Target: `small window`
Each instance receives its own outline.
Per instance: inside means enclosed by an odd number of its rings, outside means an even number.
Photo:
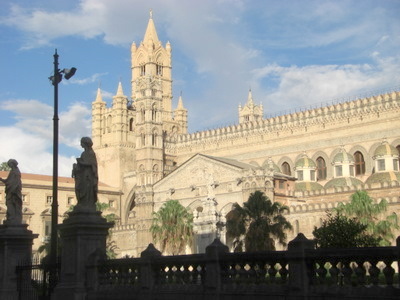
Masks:
[[[114,208],[115,206],[115,201],[113,200],[109,200],[109,206],[110,208]]]
[[[318,157],[316,161],[317,167],[317,179],[320,180],[325,180],[327,177],[327,173],[325,160],[321,157]]]
[[[361,152],[358,151],[354,153],[355,167],[355,171],[356,175],[361,175],[365,174],[365,163],[364,158]]]
[[[301,170],[302,171],[297,171],[297,176],[299,181],[303,181],[304,177],[303,176],[303,171]]]
[[[44,232],[45,238],[50,236],[51,234],[51,221],[45,220],[44,225]]]
[[[335,166],[336,177],[340,177],[343,176],[342,170],[342,166]]]
[[[157,75],[162,76],[163,74],[163,69],[162,65],[159,65],[158,63],[157,68]]]
[[[52,204],[53,198],[53,196],[47,196],[46,199],[46,204],[48,205]]]
[[[284,162],[281,167],[282,171],[283,174],[291,176],[291,174],[290,165],[286,162]]]
[[[384,159],[380,159],[377,161],[378,167],[378,171],[385,171],[385,161]]]
[[[141,69],[140,75],[142,76],[146,75],[146,65],[143,65],[139,68],[141,68],[140,71]]]
[[[352,164],[350,167],[350,176],[354,176],[354,167]]]
[[[28,198],[26,194],[22,194],[22,201],[23,203],[27,203],[28,202]]]
[[[285,181],[283,180],[279,180],[279,189],[284,189],[285,187]]]
[[[315,170],[311,170],[310,173],[310,175],[311,181],[315,181],[315,174],[316,174]]]
[[[399,160],[398,159],[394,159],[393,162],[393,167],[394,171],[398,171],[399,169]]]

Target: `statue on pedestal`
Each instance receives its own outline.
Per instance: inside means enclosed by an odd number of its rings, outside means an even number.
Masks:
[[[75,180],[75,191],[77,199],[77,204],[76,209],[85,208],[94,211],[96,210],[95,203],[97,202],[98,184],[98,176],[97,161],[95,153],[92,148],[93,143],[90,137],[83,137],[81,140],[81,146],[85,149],[82,153],[80,158],[77,158],[77,163],[73,164],[72,176]]]
[[[11,169],[7,178],[6,179],[0,178],[0,179],[5,185],[6,202],[7,210],[6,219],[5,224],[10,225],[18,225],[22,224],[22,188],[21,175],[20,171],[18,167],[18,162],[14,159],[10,159],[7,163]]]

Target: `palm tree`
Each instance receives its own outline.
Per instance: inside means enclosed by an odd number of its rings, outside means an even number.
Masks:
[[[227,216],[227,237],[234,240],[234,252],[241,252],[243,243],[247,252],[269,250],[275,250],[275,239],[285,247],[287,235],[285,231],[293,229],[291,225],[282,214],[289,208],[277,202],[272,203],[270,199],[261,191],[256,191],[250,195],[248,201],[244,203],[242,207],[236,203],[232,211]]]
[[[341,203],[335,209],[338,213],[350,217],[355,217],[362,224],[367,225],[367,233],[378,239],[380,238],[380,246],[389,246],[395,237],[392,231],[394,229],[399,229],[398,219],[395,213],[386,216],[386,214],[388,203],[384,198],[378,203],[374,203],[374,201],[365,190],[361,190],[354,193],[350,196],[350,202],[345,204]]]
[[[153,217],[152,224],[150,228],[150,231],[155,242],[160,244],[161,250],[173,255],[181,254],[184,252],[186,245],[191,245],[193,236],[193,215],[176,200],[169,200],[162,206],[158,212],[153,213]]]

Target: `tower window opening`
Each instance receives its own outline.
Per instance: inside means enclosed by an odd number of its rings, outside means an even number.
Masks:
[[[159,64],[157,64],[157,74],[158,76],[162,76],[163,74],[163,66]]]
[[[140,68],[140,74],[141,76],[145,76],[146,74],[146,65],[141,65]]]

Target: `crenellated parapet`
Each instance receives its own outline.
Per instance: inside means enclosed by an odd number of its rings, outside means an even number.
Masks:
[[[251,121],[244,123],[204,131],[200,131],[188,134],[183,134],[175,137],[176,145],[170,147],[183,147],[188,144],[192,145],[200,143],[204,143],[239,138],[244,136],[248,137],[262,133],[267,133],[278,132],[282,134],[299,130],[307,130],[307,128],[315,125],[324,127],[330,123],[345,122],[350,123],[356,120],[360,121],[372,115],[379,117],[379,114],[389,111],[395,111],[400,109],[400,91],[380,95],[336,104],[274,117],[257,121]]]

